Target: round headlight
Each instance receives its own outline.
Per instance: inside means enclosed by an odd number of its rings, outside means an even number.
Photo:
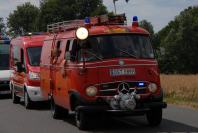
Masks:
[[[87,96],[90,96],[91,97],[96,95],[97,93],[97,88],[93,86],[89,86],[91,87],[86,88],[86,92]]]
[[[82,27],[81,27],[77,29],[76,34],[77,38],[81,40],[83,40],[87,39],[87,38],[89,34],[88,30],[86,28]]]
[[[148,86],[150,92],[155,93],[157,89],[157,85],[154,83],[150,83]]]

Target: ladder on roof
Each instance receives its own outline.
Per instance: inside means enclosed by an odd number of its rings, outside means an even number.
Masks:
[[[99,25],[126,25],[126,18],[125,14],[122,14],[113,16],[104,15],[93,17],[90,18],[90,23],[92,26]],[[84,20],[71,20],[67,21],[59,22],[47,25],[47,31],[50,33],[62,32],[75,29],[82,26],[85,26]]]
[[[47,25],[47,32],[52,33],[52,32],[56,32],[65,31],[77,28],[84,25],[84,21],[82,20],[69,20],[71,21],[67,21],[59,22]]]

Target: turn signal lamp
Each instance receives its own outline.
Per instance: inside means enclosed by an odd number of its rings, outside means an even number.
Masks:
[[[81,27],[77,29],[76,34],[77,38],[81,40],[83,40],[87,39],[89,34],[88,29],[85,28],[85,27]]]
[[[138,21],[138,17],[136,16],[134,16],[133,19],[132,27],[138,27],[139,26]]]

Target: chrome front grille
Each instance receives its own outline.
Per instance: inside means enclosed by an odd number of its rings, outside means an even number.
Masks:
[[[106,83],[100,84],[100,90],[99,92],[101,96],[113,96],[117,94],[118,94],[118,86],[122,83],[124,82],[113,82],[114,83]],[[147,91],[146,83],[145,82],[145,86],[142,87],[138,87],[138,83],[140,82],[125,82],[126,83],[129,85],[130,91],[131,92],[133,92],[136,87],[137,92],[135,93],[140,94],[145,94]]]

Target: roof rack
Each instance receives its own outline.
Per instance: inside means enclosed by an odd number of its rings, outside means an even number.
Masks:
[[[29,32],[25,33],[21,36],[32,36],[35,35],[33,36],[40,35],[47,35],[49,33],[43,32]]]
[[[62,31],[71,30],[79,27],[84,25],[84,20],[72,20],[68,21],[58,22],[53,24],[47,25],[47,31],[51,33],[52,32],[58,32]]]
[[[103,15],[89,18],[90,20],[90,24],[91,26],[102,25],[126,25],[126,18],[125,14],[121,14],[119,15],[111,15],[113,16],[107,15]],[[84,20],[69,20],[71,21],[67,21],[59,22],[47,25],[47,32],[51,33],[62,32],[75,29],[82,26],[85,26],[85,24]]]

